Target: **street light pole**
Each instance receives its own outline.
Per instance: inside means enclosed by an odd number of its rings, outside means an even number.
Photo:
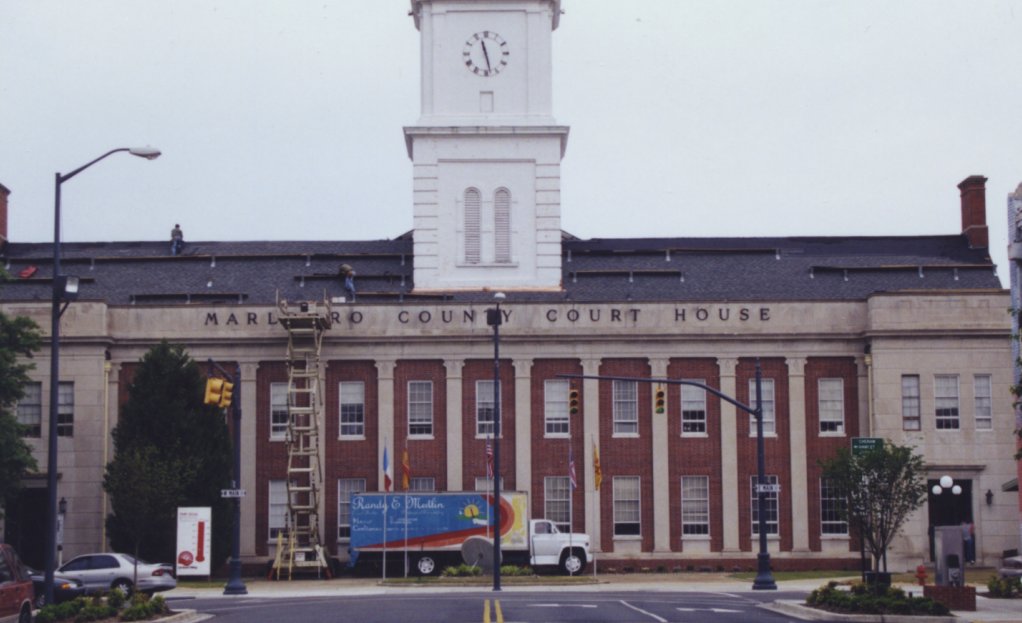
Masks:
[[[48,505],[45,560],[44,591],[46,604],[54,604],[54,574],[55,570],[58,504],[57,487],[57,433],[59,389],[60,319],[63,312],[62,305],[66,297],[68,282],[61,273],[60,223],[61,211],[61,185],[92,165],[115,153],[124,152],[151,160],[159,157],[160,151],[151,147],[139,148],[116,148],[66,174],[55,173],[54,235],[52,267],[51,348],[50,366],[49,419],[47,469]]]
[[[493,327],[493,335],[494,357],[493,361],[494,443],[494,499],[493,503],[494,511],[493,576],[493,591],[500,591],[501,537],[500,528],[501,520],[500,497],[501,490],[500,479],[500,447],[501,425],[500,392],[499,328],[502,323],[500,303],[505,297],[504,292],[499,292],[494,295],[496,303],[494,308],[487,310],[487,324]]]

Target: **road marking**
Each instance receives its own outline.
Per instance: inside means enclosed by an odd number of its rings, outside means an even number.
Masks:
[[[491,623],[491,617],[490,600],[487,598],[484,602],[483,623]],[[504,623],[503,616],[499,600],[494,600],[494,612],[496,619],[496,623]]]
[[[742,610],[729,609],[719,608],[698,608],[678,607],[677,610],[683,612],[690,612],[705,611],[717,613],[738,613],[745,612]]]
[[[637,607],[630,604],[625,601],[621,600],[620,603],[629,608],[635,611],[650,617],[659,622],[660,623],[668,623],[667,620],[649,612]]]
[[[595,608],[599,607],[595,604],[572,604],[550,603],[543,604],[527,604],[531,607],[548,607],[550,608],[563,607],[590,608]]]

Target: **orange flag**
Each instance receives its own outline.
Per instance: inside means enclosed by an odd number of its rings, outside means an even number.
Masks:
[[[599,452],[594,439],[593,444],[593,457],[594,479],[595,489],[599,491],[602,480],[602,472],[599,455]]]
[[[403,490],[408,491],[410,487],[410,481],[411,475],[409,457],[407,447],[405,447],[402,457],[402,484]]]

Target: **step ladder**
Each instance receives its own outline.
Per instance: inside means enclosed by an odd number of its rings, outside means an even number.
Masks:
[[[287,546],[281,549],[279,541],[272,572],[279,579],[284,574],[292,580],[294,573],[315,571],[317,575],[331,575],[319,529],[319,515],[322,485],[322,469],[320,461],[320,421],[322,413],[321,350],[323,333],[331,328],[331,308],[328,300],[289,302],[285,299],[278,299],[278,322],[288,332],[287,353],[288,382],[287,477],[288,512],[285,526]]]

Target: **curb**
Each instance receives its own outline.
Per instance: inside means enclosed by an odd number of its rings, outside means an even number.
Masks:
[[[790,616],[803,620],[816,621],[842,621],[850,623],[960,623],[961,619],[954,616],[937,616],[917,615],[851,614],[835,613],[806,606],[799,601],[789,600],[780,600],[770,603],[759,606],[771,611]]]
[[[189,610],[180,610],[169,616],[158,620],[162,623],[198,623],[213,618],[214,615],[210,614],[200,613],[194,610],[187,609]]]

